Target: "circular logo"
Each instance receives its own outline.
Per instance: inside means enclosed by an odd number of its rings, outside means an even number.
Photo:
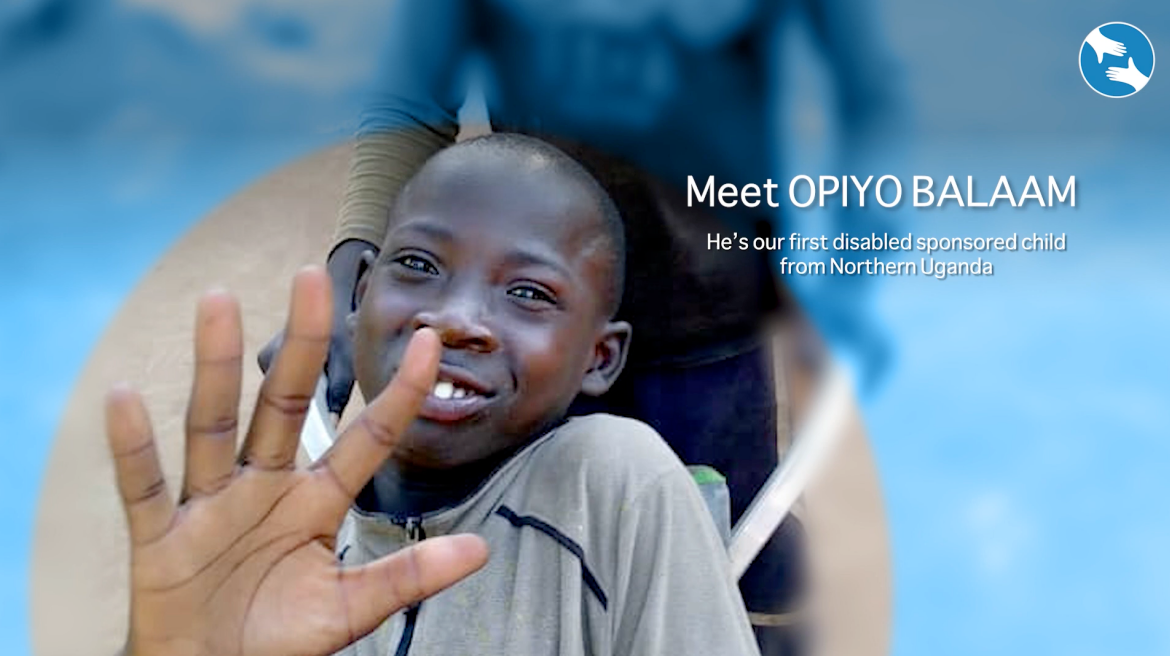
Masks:
[[[1085,82],[1100,95],[1113,98],[1123,98],[1135,94],[1145,87],[1153,73],[1155,61],[1154,50],[1147,36],[1139,29],[1127,23],[1111,21],[1096,28],[1083,40],[1080,52],[1080,69]]]

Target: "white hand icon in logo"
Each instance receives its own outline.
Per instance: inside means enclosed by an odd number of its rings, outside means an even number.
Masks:
[[[1143,88],[1147,83],[1149,78],[1140,72],[1135,66],[1132,57],[1129,57],[1128,68],[1112,67],[1108,68],[1105,75],[1111,80],[1123,83],[1131,86],[1135,89],[1135,93]]]
[[[1099,64],[1103,62],[1103,58],[1106,54],[1118,56],[1122,56],[1126,54],[1126,48],[1123,43],[1109,38],[1103,35],[1097,27],[1086,37],[1086,41],[1096,52]]]

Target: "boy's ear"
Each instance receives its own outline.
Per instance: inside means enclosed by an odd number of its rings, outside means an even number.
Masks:
[[[617,321],[607,323],[595,347],[593,361],[582,382],[581,393],[590,396],[600,396],[609,390],[617,379],[625,365],[632,333],[632,327],[628,322]]]

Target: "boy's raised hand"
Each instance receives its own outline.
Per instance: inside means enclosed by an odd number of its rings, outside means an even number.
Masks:
[[[466,536],[432,539],[362,567],[341,568],[333,553],[334,536],[353,498],[391,452],[397,437],[408,426],[435,380],[440,342],[433,332],[421,329],[411,342],[395,379],[341,436],[331,450],[309,469],[295,468],[299,432],[326,352],[330,329],[329,281],[321,269],[308,269],[297,275],[283,347],[262,386],[252,420],[238,455],[236,443],[243,349],[238,305],[228,294],[210,293],[200,301],[197,314],[195,376],[187,414],[185,475],[178,505],[170,496],[160,467],[149,420],[140,395],[122,387],[111,392],[107,402],[107,432],[129,528],[131,547],[131,604],[127,655],[289,656],[332,653],[374,629],[391,613],[437,592],[479,568],[486,561],[486,547],[480,538]]]

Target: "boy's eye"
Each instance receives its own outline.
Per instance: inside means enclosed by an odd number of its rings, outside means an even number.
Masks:
[[[393,262],[405,268],[415,272],[431,275],[436,275],[440,272],[433,264],[423,257],[416,255],[403,255],[393,260]]]
[[[526,285],[514,287],[507,291],[509,295],[527,302],[534,303],[555,304],[556,301],[551,294],[537,287]]]

